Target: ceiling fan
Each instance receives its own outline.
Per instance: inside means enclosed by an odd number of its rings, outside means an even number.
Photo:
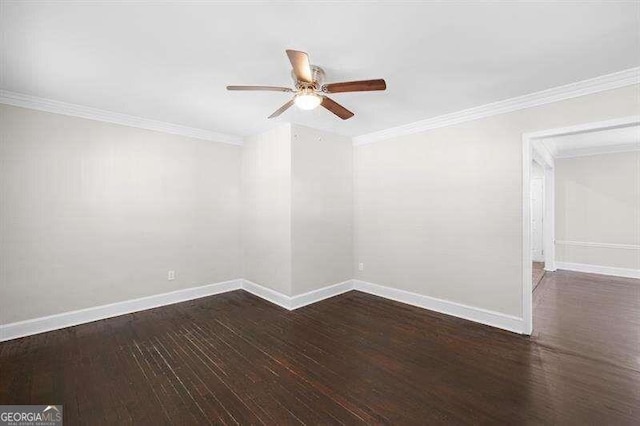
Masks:
[[[351,92],[377,91],[386,89],[385,79],[366,80],[323,84],[325,74],[321,67],[310,65],[308,53],[294,50],[285,50],[293,67],[292,74],[295,88],[267,86],[227,86],[227,90],[234,91],[271,91],[295,93],[295,96],[267,118],[273,118],[280,115],[294,104],[302,110],[311,110],[320,105],[344,120],[351,118],[355,114],[324,94]]]

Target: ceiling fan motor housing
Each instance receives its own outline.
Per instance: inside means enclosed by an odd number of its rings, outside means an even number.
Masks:
[[[298,89],[311,87],[315,90],[319,91],[325,79],[325,74],[324,70],[320,67],[315,65],[311,65],[312,79],[314,83],[307,83],[298,81],[296,75],[292,69],[291,75],[295,85]]]

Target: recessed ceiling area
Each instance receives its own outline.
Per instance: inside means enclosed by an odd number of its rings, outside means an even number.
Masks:
[[[0,87],[5,90],[223,133],[246,136],[272,128],[276,122],[293,122],[349,136],[356,136],[633,67],[640,66],[639,3],[591,3],[411,3],[322,3],[286,4],[254,3],[128,4],[37,2],[3,2],[0,20],[2,63]],[[388,87],[386,92],[336,94],[334,99],[357,114],[345,122],[321,108],[306,112],[293,108],[274,121],[266,117],[290,98],[287,93],[263,92],[230,93],[224,89],[227,84],[292,85],[291,67],[284,51],[288,48],[309,52],[312,63],[325,69],[327,82],[385,78]]]
[[[579,156],[602,154],[607,153],[636,151],[640,150],[640,126],[628,126],[618,128],[574,134],[542,139],[540,141],[555,158],[567,158]]]

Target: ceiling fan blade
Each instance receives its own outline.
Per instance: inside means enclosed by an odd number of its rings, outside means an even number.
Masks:
[[[348,110],[344,107],[331,99],[325,96],[324,95],[322,100],[321,105],[339,117],[344,120],[348,119],[354,116],[354,113]]]
[[[268,117],[269,118],[274,118],[279,116],[280,115],[294,104],[294,100],[292,99],[291,99]]]
[[[384,79],[376,79],[374,80],[368,80],[334,83],[324,84],[322,87],[322,91],[328,93],[354,92],[373,91],[386,90],[386,83]]]
[[[227,86],[227,90],[234,91],[268,91],[289,92],[293,92],[294,90],[286,87],[264,86],[245,86],[231,85]]]
[[[293,50],[286,50],[286,52],[292,65],[294,73],[299,81],[308,83],[312,83],[312,73],[309,60],[308,54],[304,52]]]

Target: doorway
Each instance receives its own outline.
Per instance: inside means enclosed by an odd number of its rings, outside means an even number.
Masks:
[[[531,335],[533,328],[533,295],[534,283],[532,278],[534,269],[534,256],[541,254],[537,250],[541,251],[545,271],[555,271],[556,266],[555,255],[556,244],[555,237],[555,185],[554,156],[542,140],[557,137],[625,128],[640,125],[640,115],[562,128],[552,129],[523,135],[523,199],[523,219],[522,258],[523,270],[522,281],[523,289],[522,296],[523,318],[524,325],[522,333]],[[539,183],[534,183],[534,163],[542,167],[542,217],[540,227],[534,236],[533,221],[533,192],[538,190]],[[538,239],[542,233],[542,245],[541,249]]]

